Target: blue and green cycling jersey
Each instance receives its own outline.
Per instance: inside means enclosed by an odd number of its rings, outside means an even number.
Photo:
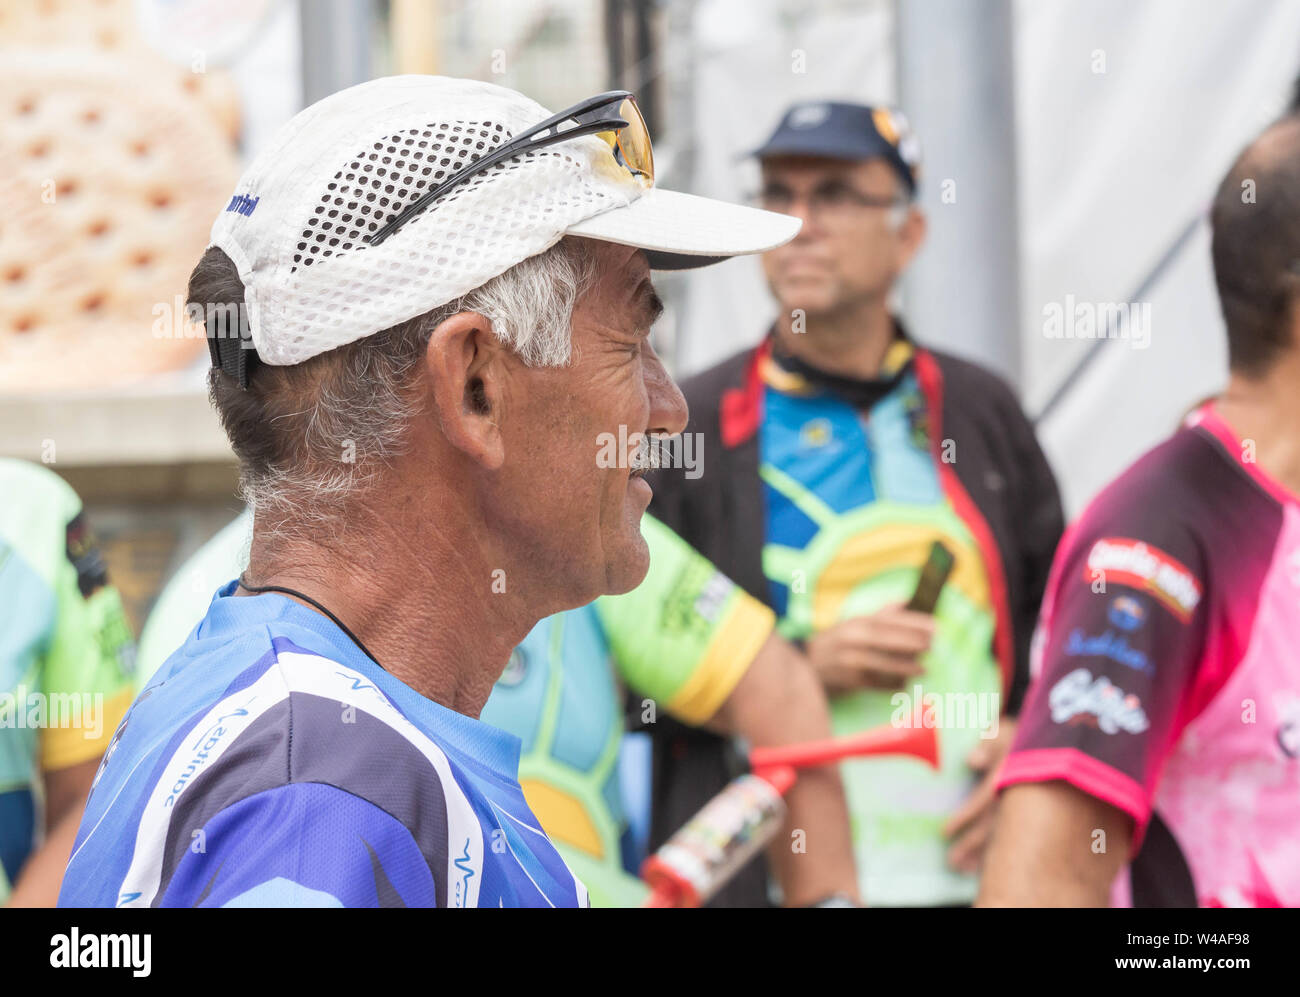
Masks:
[[[995,623],[986,570],[975,540],[945,494],[932,450],[924,396],[909,365],[911,346],[900,339],[886,357],[883,373],[898,380],[865,414],[835,392],[813,384],[769,356],[760,371],[765,383],[760,441],[760,468],[767,518],[763,565],[782,634],[799,641],[849,618],[908,601],[933,541],[941,540],[955,556],[955,565],[934,612],[937,629],[930,650],[919,659],[925,674],[899,691],[861,690],[831,698],[832,727],[839,736],[893,723],[930,717],[938,730],[940,767],[936,772],[915,758],[893,757],[855,760],[842,765],[862,895],[880,905],[929,905],[967,903],[974,899],[977,879],[948,868],[943,826],[975,784],[965,759],[981,738],[981,724],[998,720],[1001,681],[992,643]]]
[[[512,654],[480,717],[520,739],[518,778],[529,807],[573,872],[587,886],[593,906],[637,905],[646,895],[642,883],[631,874],[620,758],[624,759],[623,686],[633,689],[647,709],[661,709],[689,723],[709,720],[733,689],[774,627],[774,614],[741,591],[664,526],[647,515],[642,525],[651,553],[648,578],[635,591],[541,620]],[[237,574],[245,560],[250,525],[246,514],[225,528],[181,568],[157,601],[141,641],[141,674],[145,679],[184,638],[204,611],[210,590]]]

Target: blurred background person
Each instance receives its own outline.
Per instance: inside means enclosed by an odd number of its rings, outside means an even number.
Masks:
[[[1025,906],[1300,906],[1300,667],[1300,249],[1300,114],[1293,111],[1243,151],[1220,185],[1211,213],[1215,275],[1226,327],[1232,375],[1223,394],[1196,410],[1175,435],[1139,460],[1096,498],[1072,526],[1058,554],[1037,640],[1041,655],[1020,733],[1002,774],[1003,799],[981,895],[983,904]]]
[[[85,521],[79,497],[57,475],[43,466],[0,458],[0,604],[4,611],[0,632],[0,905],[53,908],[90,787],[102,756],[135,693],[131,680],[135,648],[117,591],[109,584],[105,564]]]
[[[792,243],[763,255],[764,270],[780,307],[775,324],[761,343],[682,383],[692,415],[686,432],[701,434],[705,471],[694,480],[661,473],[655,480],[654,513],[778,615],[784,635],[801,642],[830,695],[836,734],[853,734],[888,723],[925,723],[924,710],[938,729],[940,769],[932,773],[914,759],[853,760],[843,764],[862,894],[870,905],[968,904],[991,817],[993,771],[1008,746],[1028,674],[1028,644],[1063,518],[1052,473],[1013,394],[998,377],[966,361],[916,345],[890,304],[894,286],[925,240],[925,216],[914,205],[920,150],[901,113],[839,101],[795,104],[760,150],[763,207],[800,217],[804,224]],[[715,737],[656,724],[656,834],[664,834],[726,779],[725,743]],[[906,609],[936,540],[955,562],[933,613]],[[737,902],[757,903],[762,895],[739,884],[731,895]],[[961,717],[945,715],[943,702],[963,704]]]

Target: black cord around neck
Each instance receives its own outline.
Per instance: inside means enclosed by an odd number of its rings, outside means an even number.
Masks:
[[[304,601],[318,610],[327,617],[347,635],[367,657],[383,670],[388,671],[350,629],[333,613],[318,601],[296,590],[281,586],[272,585],[262,586],[252,586],[246,583],[241,575],[236,584],[251,593],[258,593],[275,592],[293,596]]]

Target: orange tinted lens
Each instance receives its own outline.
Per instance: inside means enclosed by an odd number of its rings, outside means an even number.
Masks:
[[[634,172],[652,183],[654,178],[653,156],[647,127],[634,98],[627,98],[620,104],[619,115],[629,124],[615,133],[601,133],[606,139],[612,138],[625,164]]]

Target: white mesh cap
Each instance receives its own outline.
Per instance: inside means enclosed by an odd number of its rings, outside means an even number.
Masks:
[[[333,94],[294,116],[251,163],[212,228],[211,243],[232,258],[244,283],[249,329],[260,360],[273,365],[295,364],[417,316],[457,298],[571,234],[640,247],[660,269],[699,266],[733,255],[761,252],[789,241],[798,232],[799,219],[655,188],[646,189],[615,160],[607,144],[594,136],[581,137],[516,156],[472,177],[423,210],[376,247],[362,241],[441,180],[551,115],[545,108],[518,93],[491,83],[413,75],[378,79]]]

